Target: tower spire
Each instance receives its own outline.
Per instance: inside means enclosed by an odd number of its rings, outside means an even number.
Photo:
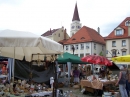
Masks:
[[[78,12],[77,3],[76,1],[75,8],[72,21],[78,20],[79,22],[80,20]]]

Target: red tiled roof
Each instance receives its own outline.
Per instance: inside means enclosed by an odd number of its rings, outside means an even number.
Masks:
[[[58,43],[62,44],[68,40],[69,39],[65,39],[58,42]]]
[[[64,42],[64,44],[69,44],[80,43],[87,42],[91,42],[91,41],[103,44],[105,44],[104,38],[96,31],[94,29],[84,26],[77,32],[76,31],[76,35],[75,33],[71,38]]]
[[[122,27],[120,28],[124,29],[124,35],[116,36],[114,31],[116,30],[114,29],[107,37],[103,38],[106,40],[113,39],[117,39],[126,38],[130,37],[129,35],[128,37],[128,26],[125,26],[125,22],[128,20],[130,20],[130,17],[128,17],[124,20],[122,20],[124,21],[120,23],[116,28],[118,27]]]
[[[51,35],[58,30],[60,29],[52,29],[54,30],[50,30],[41,35],[42,36],[47,36]]]

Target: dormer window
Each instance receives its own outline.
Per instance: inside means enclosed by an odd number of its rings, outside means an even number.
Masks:
[[[82,37],[81,40],[86,38]]]
[[[125,24],[125,26],[130,26],[130,21],[126,21]]]
[[[76,40],[74,37],[72,40]]]
[[[124,35],[123,34],[123,29],[117,29],[116,32],[116,36]]]

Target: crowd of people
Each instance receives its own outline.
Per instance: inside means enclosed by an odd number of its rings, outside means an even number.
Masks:
[[[129,97],[130,93],[129,95],[130,89],[130,72],[128,68],[126,66],[122,65],[121,67],[120,65],[120,70],[118,80],[116,84],[114,85],[118,86],[119,84],[119,89],[121,96],[122,97]]]
[[[71,72],[70,76],[71,76],[72,79],[73,77],[73,83],[76,84],[80,83],[80,80],[84,79],[88,79],[90,76],[92,81],[93,80],[97,79],[97,76],[95,75],[98,75],[98,78],[103,78],[107,76],[105,75],[109,75],[110,71],[108,68],[101,66],[100,70],[98,74],[94,74],[96,73],[92,72],[91,67],[88,66],[87,68],[87,66],[83,68],[82,66],[80,67],[74,67],[74,68]],[[115,85],[116,86],[118,87],[119,85],[119,89],[121,96],[122,97],[128,97],[130,96],[129,91],[130,93],[130,71],[125,65],[121,65],[119,69],[120,69],[119,75],[117,81]]]
[[[80,83],[80,80],[85,79],[86,79],[90,76],[94,78],[94,79],[98,76],[103,78],[104,76],[105,78],[105,72],[106,74],[109,70],[108,69],[106,70],[102,67],[104,66],[101,67],[99,73],[97,74],[93,72],[95,71],[92,70],[90,65],[85,65],[87,66],[74,66],[71,70],[70,75],[71,79],[71,83],[78,84]],[[68,78],[68,74],[66,74],[63,70],[63,68],[60,68],[60,71],[58,77],[63,78],[64,77],[65,79],[67,75]]]

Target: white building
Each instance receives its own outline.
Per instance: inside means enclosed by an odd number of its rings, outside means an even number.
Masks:
[[[130,54],[130,17],[128,17],[120,23],[107,37],[105,37],[106,44],[106,48],[107,52],[106,57],[110,58],[116,56],[121,56],[125,55]]]

